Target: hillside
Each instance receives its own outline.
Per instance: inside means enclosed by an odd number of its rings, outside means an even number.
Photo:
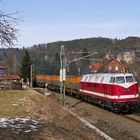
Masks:
[[[137,78],[140,79],[140,70],[138,66],[140,66],[140,38],[138,37],[130,37],[123,39],[117,39],[105,38],[97,37],[99,38],[94,38],[80,39],[68,41],[61,41],[45,44],[41,44],[33,46],[30,49],[31,52],[36,51],[38,57],[35,60],[35,57],[32,57],[32,61],[36,64],[39,65],[37,64],[45,65],[49,70],[49,72],[45,72],[50,74],[50,71],[53,71],[55,67],[55,68],[59,66],[58,71],[60,67],[61,66],[54,63],[60,63],[60,59],[59,56],[56,59],[56,53],[58,56],[60,53],[60,49],[61,45],[65,45],[65,55],[67,62],[73,60],[82,56],[83,54],[83,49],[86,48],[88,52],[86,53],[91,53],[98,52],[98,54],[90,57],[90,63],[98,62],[99,63],[103,64],[107,61],[112,58],[115,58],[122,62],[129,67],[130,72],[134,73]],[[83,63],[83,60],[81,60],[76,62],[76,64],[74,64],[70,67],[76,67],[76,66],[81,68],[81,64]],[[51,67],[48,63],[55,66]],[[60,72],[54,72],[56,74]],[[39,71],[36,72],[39,73]]]
[[[115,39],[98,37],[96,38],[79,39],[68,41],[62,41],[54,42],[46,44],[41,44],[35,45],[29,48],[28,49],[30,53],[32,64],[34,64],[34,73],[37,74],[57,74],[59,73],[60,65],[60,49],[61,45],[65,45],[65,54],[66,60],[67,62],[72,60],[83,56],[83,51],[86,47],[87,51],[87,54],[97,52],[99,52],[95,55],[90,57],[90,63],[98,62],[103,64],[111,58],[116,58],[121,61],[129,67],[130,67],[130,72],[133,72],[136,76],[136,77],[140,75],[140,71],[138,66],[140,65],[140,38],[138,37],[128,37],[124,39]],[[9,48],[11,49],[1,49],[0,52],[0,64],[6,64],[7,70],[8,68],[9,73],[15,73],[13,74],[19,73],[19,69],[23,54],[23,49],[15,49]],[[80,60],[70,65],[76,69],[82,65],[83,61],[84,60]]]
[[[68,41],[61,41],[47,44],[47,48],[48,56],[52,57],[56,52],[60,53],[60,46],[62,45],[66,46],[65,47],[66,54],[68,52],[82,52],[83,48],[87,48],[89,52],[98,52],[98,56],[95,56],[101,58],[102,56],[109,52],[113,53],[115,55],[119,53],[129,51],[133,51],[140,50],[140,38],[136,37],[129,37],[125,39],[119,40],[120,39],[103,38],[99,37],[97,38],[91,38],[83,39]],[[50,52],[52,53],[49,53]]]

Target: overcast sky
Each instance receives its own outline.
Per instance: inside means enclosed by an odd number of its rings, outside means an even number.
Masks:
[[[20,23],[19,29],[20,29],[17,47],[29,47],[35,44],[43,43],[47,43],[62,40],[69,40],[82,38],[97,37],[124,38],[128,36],[140,36],[140,0],[3,0],[0,4],[0,9],[8,13],[18,12],[20,17],[22,17],[23,22]]]

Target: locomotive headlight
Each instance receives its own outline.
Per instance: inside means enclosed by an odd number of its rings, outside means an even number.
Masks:
[[[128,89],[124,89],[124,92],[130,92],[132,90]]]

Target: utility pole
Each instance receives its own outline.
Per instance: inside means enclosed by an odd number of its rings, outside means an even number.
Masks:
[[[33,71],[33,65],[31,63],[30,70],[30,88],[32,88],[33,84],[32,86],[33,79],[32,81]]]
[[[61,45],[60,60],[61,65],[60,70],[60,101],[63,107],[65,107],[65,85],[66,75],[65,62],[65,58],[64,45]]]

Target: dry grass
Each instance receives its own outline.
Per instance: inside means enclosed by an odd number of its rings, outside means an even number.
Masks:
[[[51,95],[51,97],[46,97],[34,91],[30,90],[29,92],[28,90],[28,96],[25,96],[25,104],[24,109],[28,115],[30,115],[32,117],[39,119],[50,121],[56,118],[58,119],[58,118],[62,119],[65,114],[67,114],[67,111],[65,111],[61,108],[57,99],[55,96]]]
[[[14,91],[9,90],[11,91],[0,91],[0,117],[14,118],[15,117],[20,116],[24,116],[24,114],[21,107],[23,104],[23,100],[22,102],[25,93],[27,92],[22,90],[21,91],[17,90],[17,91],[12,90]]]
[[[73,139],[82,140],[88,139],[93,140],[98,138],[101,139],[99,136],[97,136],[93,130],[83,125],[83,123],[71,114],[65,109],[62,109],[61,105],[60,107],[59,99],[54,95],[49,96],[45,97],[42,95],[41,95],[34,91],[28,91],[28,96],[25,96],[25,106],[24,106],[26,113],[32,117],[33,118],[39,119],[47,122],[48,125],[47,128],[42,131],[39,136],[44,139],[65,139],[69,140]]]
[[[23,90],[21,91],[9,91],[5,93],[3,92],[0,93],[0,117],[6,117],[10,118],[17,117],[24,117],[29,116],[32,118],[36,119],[41,120],[47,124],[47,127],[46,127],[39,132],[38,131],[37,139],[48,140],[66,139],[69,140],[73,139],[80,140],[91,139],[89,140],[102,139],[98,136],[97,136],[93,130],[83,125],[83,123],[71,114],[65,109],[63,109],[60,105],[58,98],[54,95],[48,96],[46,97],[34,91],[30,90]]]

